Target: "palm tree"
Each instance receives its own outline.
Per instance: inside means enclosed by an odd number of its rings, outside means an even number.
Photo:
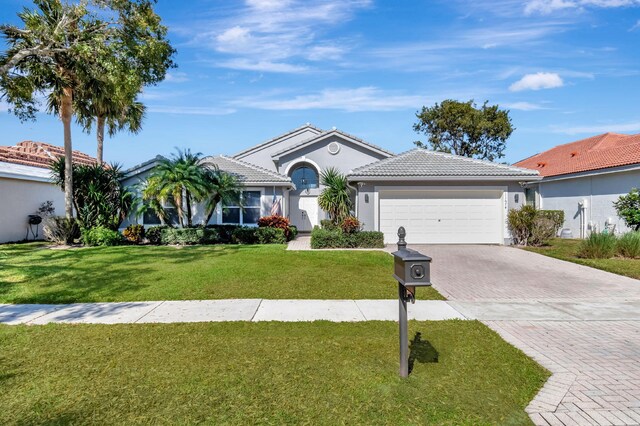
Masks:
[[[188,149],[183,151],[177,148],[177,153],[172,154],[171,159],[162,159],[153,170],[147,180],[143,199],[147,200],[155,198],[156,206],[169,202],[176,208],[181,226],[192,226],[192,202],[203,200],[208,193],[208,183],[206,170],[201,161],[202,153],[193,153]]]
[[[208,193],[204,200],[207,214],[204,224],[206,226],[209,222],[219,203],[229,205],[234,204],[241,205],[241,200],[243,185],[235,175],[226,172],[219,169],[218,165],[212,165],[207,171],[206,175],[208,187]]]
[[[326,187],[322,191],[318,199],[319,206],[328,213],[332,222],[337,224],[350,214],[352,208],[351,193],[351,189],[349,188],[346,176],[342,174],[335,168],[331,167],[322,171],[321,176],[321,184]]]

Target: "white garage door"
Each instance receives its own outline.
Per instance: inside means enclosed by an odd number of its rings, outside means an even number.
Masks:
[[[397,243],[397,231],[400,226],[404,226],[407,232],[407,243],[434,243],[438,244],[456,243],[479,244],[495,243],[502,244],[503,217],[502,196],[504,191],[492,190],[431,190],[409,191],[392,190],[379,192],[379,216],[380,230],[385,234],[385,243]]]

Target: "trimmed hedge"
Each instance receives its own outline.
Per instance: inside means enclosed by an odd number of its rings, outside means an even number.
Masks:
[[[339,229],[330,230],[316,227],[311,234],[311,246],[313,249],[334,248],[384,248],[384,237],[383,233],[376,231],[361,231],[349,234],[343,232]]]
[[[181,245],[206,244],[215,244],[218,239],[218,233],[215,229],[201,228],[168,228],[161,229],[161,243],[164,244],[174,245],[172,244]]]
[[[528,246],[540,246],[546,244],[550,239],[555,237],[558,231],[562,226],[564,222],[564,211],[556,210],[537,210],[532,206],[524,205],[519,209],[511,209],[508,214],[508,226],[511,233],[514,244]]]
[[[282,228],[263,227],[256,230],[256,235],[259,244],[286,244],[287,238],[285,232]]]
[[[87,230],[83,230],[82,233],[81,238],[84,244],[88,246],[114,246],[122,244],[123,240],[123,236],[118,232],[102,226],[98,226]]]

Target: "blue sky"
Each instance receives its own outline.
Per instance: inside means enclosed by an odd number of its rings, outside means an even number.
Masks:
[[[510,109],[515,130],[507,144],[505,161],[513,162],[553,146],[603,132],[639,133],[640,129],[638,98],[640,91],[640,0],[423,1],[339,0],[255,0],[237,1],[201,0],[179,1],[160,0],[156,8],[169,28],[178,66],[163,83],[146,89],[142,97],[149,110],[142,133],[133,136],[123,132],[105,142],[105,159],[131,166],[179,147],[210,154],[230,154],[309,122],[325,129],[336,127],[398,153],[412,148],[414,139],[425,139],[411,130],[417,109],[447,99],[487,101]],[[29,139],[62,145],[62,127],[56,117],[40,114],[36,122],[22,124],[6,111],[6,105],[0,104],[1,146]],[[1,0],[0,21],[17,23],[16,13],[31,1]],[[74,129],[74,148],[95,154],[95,137]]]

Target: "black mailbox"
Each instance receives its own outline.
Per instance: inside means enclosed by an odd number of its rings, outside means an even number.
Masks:
[[[404,248],[393,253],[394,259],[394,278],[400,283],[406,287],[431,286],[430,275],[430,264],[432,259],[428,256],[422,254],[414,250]]]

